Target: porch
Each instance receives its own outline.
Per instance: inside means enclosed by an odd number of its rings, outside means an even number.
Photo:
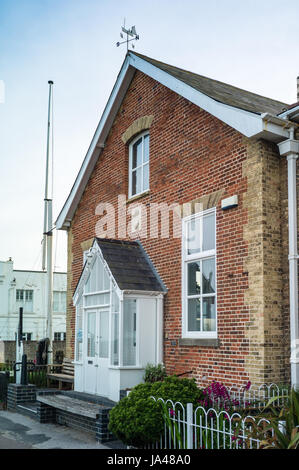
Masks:
[[[73,297],[73,301],[76,308],[76,332],[74,369],[75,371],[74,390],[107,398],[115,402],[120,399],[120,391],[134,386],[142,381],[146,364],[151,363],[157,364],[162,362],[163,354],[162,334],[163,324],[163,297],[167,291],[140,242],[113,240],[96,238],[86,257],[86,261]]]

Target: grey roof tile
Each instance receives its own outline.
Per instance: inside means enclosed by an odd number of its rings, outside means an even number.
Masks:
[[[143,59],[185,83],[204,94],[219,102],[238,108],[258,114],[268,112],[272,114],[279,114],[289,106],[288,104],[259,95],[236,87],[204,76],[193,73],[148,57],[131,50],[131,53]]]
[[[165,288],[162,283],[150,262],[141,244],[135,241],[128,241],[96,238],[97,242],[113,276],[121,290],[155,291],[160,292],[165,292]]]

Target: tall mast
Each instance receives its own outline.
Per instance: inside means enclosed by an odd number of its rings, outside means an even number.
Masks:
[[[50,198],[49,195],[49,163],[50,159],[49,154],[50,144],[52,100],[52,91],[53,81],[48,81],[49,87],[48,115],[47,134],[46,164],[45,188],[44,205],[44,221],[43,244],[43,248],[42,269],[47,271],[47,287],[46,291],[47,305],[47,318],[46,335],[49,340],[47,361],[49,365],[52,361],[52,301],[53,279],[52,252],[52,193]],[[47,264],[45,265],[46,257],[47,259]]]

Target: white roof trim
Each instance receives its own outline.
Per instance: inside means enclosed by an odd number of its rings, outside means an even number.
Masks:
[[[134,75],[136,69],[146,74],[162,84],[176,93],[182,96],[238,131],[242,134],[247,137],[265,138],[276,142],[288,138],[287,130],[282,128],[278,124],[266,123],[261,115],[230,106],[217,101],[202,93],[145,60],[129,52],[124,62],[117,79],[97,128],[89,148],[71,191],[56,221],[56,229],[67,229],[73,216],[97,160],[102,150],[111,127],[119,108]]]
[[[82,296],[84,289],[86,283],[89,275],[93,267],[96,257],[99,256],[104,266],[104,269],[107,269],[108,274],[112,281],[114,287],[117,292],[118,296],[121,296],[121,292],[122,292],[119,288],[117,283],[106,261],[103,256],[102,252],[96,240],[95,239],[89,251],[86,262],[83,268],[79,282],[73,295],[73,303],[75,307]]]

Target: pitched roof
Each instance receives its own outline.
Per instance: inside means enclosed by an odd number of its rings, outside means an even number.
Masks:
[[[56,229],[67,229],[70,225],[71,221],[96,163],[104,147],[112,125],[134,75],[137,70],[149,76],[217,118],[247,137],[262,138],[275,142],[279,142],[289,137],[287,127],[290,123],[285,119],[279,118],[275,115],[284,116],[283,112],[287,105],[278,101],[263,97],[227,84],[192,73],[131,51],[129,51],[125,59],[85,157],[70,193],[56,221]]]
[[[96,241],[109,268],[120,290],[125,290],[162,292],[166,292],[166,289],[140,242],[136,241],[124,241],[120,240],[96,238]]]
[[[248,111],[260,114],[267,112],[275,114],[280,113],[289,106],[285,103],[262,96],[236,87],[183,69],[170,65],[135,52],[134,53],[135,55],[143,59],[178,79],[215,100],[222,103]]]

